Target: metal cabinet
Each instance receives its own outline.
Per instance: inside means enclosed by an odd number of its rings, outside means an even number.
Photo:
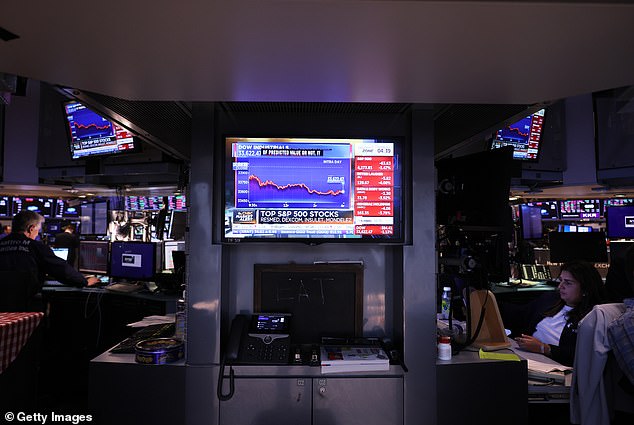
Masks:
[[[311,423],[311,380],[303,378],[245,378],[243,379],[235,379],[235,390],[232,398],[220,403],[219,425],[295,425]]]
[[[403,378],[340,378],[322,377],[313,379],[313,425],[366,425],[403,424]]]
[[[404,380],[402,375],[340,375],[336,376],[307,373],[303,375],[292,374],[285,377],[283,372],[276,376],[269,374],[245,376],[239,370],[236,374],[234,395],[229,400],[220,402],[219,411],[219,425],[396,425],[404,423]]]

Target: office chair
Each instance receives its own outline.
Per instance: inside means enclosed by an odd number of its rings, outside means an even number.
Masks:
[[[37,291],[38,286],[36,277],[27,271],[0,271],[0,312],[13,312],[40,311],[34,298],[34,296]]]

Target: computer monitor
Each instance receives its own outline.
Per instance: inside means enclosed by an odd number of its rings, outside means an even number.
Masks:
[[[608,261],[606,237],[604,232],[549,232],[550,261],[554,263],[563,263],[574,260],[582,260],[597,263],[604,263]]]
[[[607,234],[609,238],[623,238],[634,239],[634,205],[625,205],[623,206],[610,206],[606,211],[606,222]]]
[[[52,248],[54,254],[65,261],[67,261],[69,253],[69,248],[54,248],[56,247]]]
[[[102,241],[98,240],[92,241],[81,240],[79,246],[78,268],[80,272],[87,273],[107,274],[108,272],[109,241]]]
[[[163,244],[163,258],[164,262],[163,267],[164,270],[172,270],[175,268],[172,254],[174,250],[175,251],[185,251],[185,241],[165,241]]]
[[[126,241],[111,242],[110,277],[132,280],[151,280],[155,277],[157,261],[156,244],[152,242]]]

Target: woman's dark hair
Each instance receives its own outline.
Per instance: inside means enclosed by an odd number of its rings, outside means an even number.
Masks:
[[[569,272],[580,285],[581,294],[582,294],[581,300],[568,314],[568,320],[573,323],[577,323],[596,305],[605,302],[605,297],[603,283],[601,276],[593,264],[583,261],[570,261],[561,266],[561,272],[565,271]],[[565,306],[565,302],[560,299],[555,305],[545,313],[545,316],[553,316]]]

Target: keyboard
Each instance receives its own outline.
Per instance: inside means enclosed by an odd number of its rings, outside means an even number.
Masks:
[[[156,324],[147,326],[137,331],[127,338],[122,341],[110,350],[111,353],[122,354],[134,354],[136,344],[141,341],[146,339],[157,338],[172,337],[175,332],[175,323],[166,323],[164,324]]]

